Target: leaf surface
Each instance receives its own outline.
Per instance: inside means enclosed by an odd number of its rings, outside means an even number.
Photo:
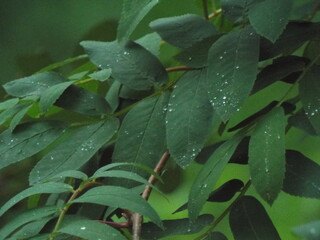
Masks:
[[[66,224],[60,229],[57,231],[59,232],[68,234],[74,236],[89,240],[98,240],[96,239],[105,240],[124,240],[126,239],[120,232],[106,224],[100,223],[96,221],[92,220],[83,219],[80,219],[73,221]]]
[[[171,44],[180,48],[187,48],[200,41],[203,39],[216,35],[217,33],[213,25],[208,21],[197,15],[193,14],[186,14],[181,16],[164,18],[158,19],[150,23],[150,27],[160,35],[162,39],[166,41]]]
[[[320,67],[319,65],[315,65],[307,72],[301,80],[299,86],[300,93],[302,104],[306,114],[317,133],[320,134],[320,97],[319,99],[320,93],[320,85],[319,81]]]
[[[164,109],[167,105],[168,95],[164,94],[162,96],[146,99],[140,102],[131,110],[128,113],[125,117],[120,128],[113,155],[113,162],[118,163],[129,162],[142,164],[153,168],[159,160],[165,149],[165,111]],[[138,172],[141,176],[147,176],[145,172],[139,170],[133,166],[126,167],[127,170]]]
[[[2,227],[0,230],[0,235],[1,239],[4,239],[15,230],[29,222],[31,222],[53,214],[59,210],[58,207],[54,206],[44,206],[46,207],[37,208],[28,210],[18,215],[13,219]]]
[[[51,86],[43,91],[40,96],[40,100],[39,103],[40,111],[44,112],[48,110],[56,101],[63,93],[73,82],[69,81],[65,82],[64,82]]]
[[[72,202],[81,202],[92,203],[114,207],[126,209],[139,213],[147,217],[156,224],[161,227],[162,226],[161,221],[159,217],[155,211],[149,204],[149,203],[133,190],[121,187],[115,186],[103,186],[99,187],[96,187],[87,191],[87,192]]]
[[[199,71],[189,71],[183,76],[175,86],[169,101],[166,119],[167,143],[170,154],[178,165],[184,168],[188,166],[192,160],[194,160],[203,147],[207,138],[210,133],[213,122],[213,111],[207,95],[205,87],[206,75],[206,70],[201,70]]]
[[[232,232],[235,240],[271,240],[279,240],[281,239],[266,211],[259,201],[254,198],[250,196],[244,196],[233,206],[230,213],[229,220]]]
[[[140,22],[147,14],[159,1],[160,0],[124,0],[123,2],[123,6],[121,16],[118,27],[118,32],[117,37],[120,42],[123,42],[124,40],[128,40],[130,36]]]
[[[153,54],[153,55],[158,56],[159,56],[160,52],[161,37],[156,33],[151,33],[142,37],[135,41],[137,43]]]
[[[7,93],[12,96],[19,97],[23,97],[32,95],[39,96],[41,95],[43,91],[54,85],[58,84],[65,81],[65,79],[60,75],[56,73],[50,72],[46,72],[42,73],[39,73],[23,78],[12,81],[9,82],[3,85],[4,88]]]
[[[85,41],[80,43],[88,54],[91,61],[100,68],[105,69],[112,68],[112,77],[130,88],[137,90],[144,90],[149,89],[154,85],[162,84],[167,81],[167,74],[164,68],[158,59],[154,55],[138,44],[131,41],[129,41],[122,45],[116,42],[107,42]]]
[[[190,223],[189,219],[187,218],[182,219],[166,220],[163,221],[164,230],[162,230],[152,223],[144,223],[142,226],[142,232],[141,237],[144,239],[154,239],[156,240],[164,237],[178,235],[184,235],[193,234],[198,232],[213,221],[213,217],[214,216],[206,214],[208,215],[203,215],[199,216],[199,217],[195,223]]]
[[[249,10],[248,14],[250,22],[258,34],[268,39],[274,43],[279,37],[285,28],[288,23],[291,10],[293,2],[292,0],[284,0],[280,1],[274,0],[269,0],[267,1],[261,1],[258,3],[253,5]]]
[[[204,240],[227,240],[226,236],[225,236],[220,232],[213,232],[209,234]]]
[[[90,159],[104,144],[108,142],[118,129],[119,124],[118,119],[112,118],[105,121],[77,128],[73,134],[63,141],[40,160],[32,170],[29,177],[29,182],[32,184],[46,180],[64,171],[78,169]]]
[[[203,166],[192,185],[189,195],[188,204],[189,215],[191,220],[195,220],[199,215],[202,208],[209,196],[212,189],[216,183],[218,179],[234,152],[237,146],[240,142],[242,138],[236,137],[231,139],[224,143],[215,151],[207,162]]]
[[[249,146],[249,165],[250,173],[253,185],[262,198],[271,205],[277,197],[281,189],[285,173],[285,128],[286,122],[284,112],[282,108],[275,108],[267,114],[258,122],[250,139]]]
[[[0,216],[2,215],[9,209],[20,201],[28,197],[36,194],[45,193],[57,193],[70,192],[73,190],[72,186],[68,185],[69,184],[59,183],[50,182],[42,184],[38,184],[24,190],[16,195],[5,203],[0,209]]]
[[[39,152],[47,147],[62,134],[66,125],[60,122],[50,121],[44,121],[42,122],[37,122],[21,124],[12,133],[9,128],[0,134],[0,152],[1,158],[0,165],[0,169],[5,167],[11,164],[18,162]]]
[[[259,55],[259,37],[252,28],[249,26],[243,29],[231,32],[221,37],[213,44],[209,50],[208,61],[208,69],[207,80],[208,94],[213,107],[222,120],[225,122],[238,110],[249,95],[257,75],[257,67]]]
[[[287,193],[296,196],[311,198],[315,198],[320,199],[320,167],[318,164],[296,151],[290,150],[286,150],[286,170],[285,177],[282,190]]]
[[[9,127],[9,128],[12,132],[20,122],[22,120],[29,110],[33,105],[31,104],[25,104],[22,109],[17,112],[13,117],[11,120]]]
[[[103,82],[109,79],[111,75],[112,71],[111,69],[105,69],[98,71],[91,74],[88,76],[96,80]]]

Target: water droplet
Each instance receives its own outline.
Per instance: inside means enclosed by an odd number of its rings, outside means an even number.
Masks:
[[[100,64],[97,66],[100,68],[102,68],[102,65]]]
[[[126,51],[124,51],[124,55],[130,55],[130,53]]]
[[[84,230],[87,228],[84,226],[79,229]]]
[[[219,59],[223,59],[223,56],[220,56]]]
[[[249,32],[251,33],[248,35],[252,36],[253,34],[253,32]]]
[[[128,131],[124,131],[124,132],[127,136],[129,133]]]
[[[226,96],[223,96],[225,97],[221,98],[225,100],[226,98]]]
[[[241,67],[237,66],[234,68],[238,69]]]
[[[191,61],[192,59],[192,57],[189,57],[188,60]]]
[[[51,155],[50,160],[54,160],[54,157],[52,156]]]

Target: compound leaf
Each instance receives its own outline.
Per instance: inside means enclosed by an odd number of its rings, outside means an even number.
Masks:
[[[105,69],[112,68],[112,77],[130,88],[137,90],[144,90],[149,89],[154,85],[158,85],[167,81],[167,74],[164,68],[158,59],[154,55],[138,44],[131,41],[129,41],[122,45],[116,42],[107,42],[85,41],[80,43],[88,54],[91,61],[100,68]]]
[[[241,139],[240,137],[234,137],[221,145],[212,155],[209,160],[205,163],[200,171],[197,176],[192,186],[189,194],[188,205],[189,215],[191,220],[195,220],[198,216],[204,204],[208,198],[212,189],[213,188],[222,172],[233,154],[238,144],[240,143]]]
[[[127,209],[132,211],[137,212],[147,217],[156,224],[161,227],[162,226],[161,221],[159,217],[155,211],[149,204],[149,203],[133,190],[117,186],[102,186],[100,187],[96,187],[87,191],[87,192],[72,202],[80,202],[93,203],[101,205],[104,205],[112,207]]]
[[[282,108],[275,108],[263,117],[257,124],[251,137],[249,145],[249,167],[253,185],[262,198],[268,202],[271,205],[278,195],[281,189],[285,173],[285,116]]]
[[[194,160],[203,147],[211,129],[213,118],[213,111],[207,95],[205,87],[206,75],[206,70],[202,70],[198,71],[189,71],[183,76],[175,86],[169,101],[166,119],[167,131],[167,143],[170,154],[178,165],[184,168],[188,166],[192,160]]]
[[[291,0],[284,0],[280,1],[274,0],[270,0],[266,1],[262,1],[250,7],[248,14],[250,22],[258,34],[268,39],[274,43],[279,37],[285,28],[288,23],[293,1]]]
[[[311,160],[300,153],[296,151],[290,150],[286,150],[286,170],[285,177],[282,190],[287,193],[296,196],[311,198],[315,198],[320,199],[320,180],[319,176],[320,172],[320,166],[316,163]]]
[[[49,183],[38,184],[24,190],[16,195],[4,204],[0,209],[0,216],[2,215],[9,209],[20,201],[28,197],[36,194],[47,193],[58,193],[69,192],[73,191],[73,189],[70,185],[62,183],[48,182]]]
[[[244,196],[233,206],[230,213],[229,220],[232,232],[235,240],[271,240],[280,240],[280,237],[266,211],[259,201],[253,197],[249,196]]]
[[[12,81],[9,82],[3,85],[4,88],[7,93],[12,96],[19,97],[23,97],[32,95],[39,96],[41,95],[43,91],[44,91],[50,87],[65,81],[65,79],[59,74],[52,72],[45,72],[43,73],[39,73],[26,77]]]
[[[163,230],[157,227],[155,224],[151,223],[144,223],[142,226],[142,232],[141,237],[144,239],[154,239],[154,240],[162,238],[168,236],[193,234],[198,232],[213,221],[213,216],[211,215],[205,214],[207,215],[200,215],[196,222],[192,223],[191,224],[188,218],[181,219],[167,220],[163,220],[163,225],[164,229]]]
[[[0,165],[0,169],[5,167],[9,165],[20,161],[33,155],[44,149],[60,136],[61,136],[65,128],[65,124],[55,121],[45,121],[41,122],[26,123],[17,126],[14,132],[11,132],[9,128],[0,134],[0,152],[1,158]]]
[[[41,159],[32,170],[29,177],[29,182],[32,184],[46,180],[66,170],[75,170],[80,168],[84,164],[106,143],[111,139],[117,130],[120,122],[116,118],[112,118],[105,121],[77,128],[73,134],[63,141],[56,147]]]
[[[121,16],[118,27],[118,32],[117,37],[120,42],[122,42],[129,39],[130,36],[140,22],[145,16],[159,1],[160,0],[124,0],[123,2],[123,6]]]
[[[249,26],[241,30],[234,31],[223,36],[216,41],[211,47],[209,51],[208,62],[208,67],[207,84],[209,97],[214,109],[225,123],[241,106],[250,93],[257,75],[257,67],[259,55],[259,37],[252,28]]]
[[[2,227],[0,230],[0,235],[1,239],[4,239],[15,230],[29,222],[30,222],[46,217],[55,213],[60,209],[56,206],[44,206],[46,207],[42,207],[28,210],[18,215],[13,219]]]
[[[319,136],[320,132],[320,103],[319,99],[320,89],[319,77],[320,71],[320,65],[316,65],[310,69],[303,77],[300,82],[299,88],[301,97],[301,99],[305,113],[309,119],[312,125],[318,134]]]
[[[74,236],[89,240],[98,240],[96,239],[105,240],[124,240],[126,239],[120,232],[106,224],[100,223],[96,221],[87,219],[78,219],[73,221],[69,221],[68,224],[64,224],[58,231],[59,232],[68,234]]]
[[[168,95],[164,94],[162,96],[146,99],[141,102],[130,111],[128,113],[125,117],[120,128],[113,155],[113,162],[119,163],[126,162],[139,163],[153,168],[159,160],[165,149],[165,108],[167,105]],[[144,172],[139,170],[133,166],[130,166],[125,169],[131,169],[130,171],[136,170],[135,171],[143,176],[147,176]]]
[[[217,33],[213,25],[208,21],[197,15],[193,14],[186,14],[181,16],[164,18],[158,19],[150,23],[150,27],[160,35],[162,39],[166,41],[171,44],[180,48],[186,48],[190,47],[194,44],[204,39],[212,36],[217,35]]]

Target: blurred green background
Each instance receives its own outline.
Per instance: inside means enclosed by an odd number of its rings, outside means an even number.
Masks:
[[[110,41],[115,39],[117,23],[121,12],[122,0],[0,0],[0,80],[2,84],[11,80],[29,75],[48,65],[83,53],[78,43],[83,40],[93,40]],[[290,229],[294,226],[320,218],[320,202],[316,200],[298,198],[281,193],[280,198],[275,202],[273,208],[265,205],[283,240],[300,239],[290,234]],[[176,169],[166,184],[180,183],[179,187],[171,189],[168,193],[168,200],[156,194],[151,195],[151,203],[163,218],[174,218],[188,216],[186,211],[174,215],[170,214],[187,200],[188,190],[196,173],[200,169],[200,165],[194,163],[184,172]],[[145,18],[133,35],[133,40],[149,32],[148,23],[155,18],[191,13],[202,14],[201,0],[162,0]],[[28,177],[26,172],[35,160],[31,159],[14,165],[0,171],[0,205],[14,194],[26,187]],[[320,163],[319,138],[308,136],[295,129],[291,129],[287,137],[288,142],[287,148],[300,150],[307,156]],[[244,118],[269,103],[271,92],[273,97],[281,96],[281,92],[289,86],[285,84],[276,84],[256,95],[251,97],[244,108],[233,120],[230,125]],[[245,182],[248,178],[248,171],[246,166],[239,166],[230,164],[220,179],[218,186],[236,175]],[[204,212],[210,212],[217,217],[230,203],[211,203],[206,205]],[[216,228],[228,234],[228,239],[232,239],[228,226],[227,218]],[[177,236],[166,238],[168,240],[194,239],[194,237]],[[72,64],[61,70],[66,74],[72,70]],[[0,94],[2,100],[5,96],[1,88]],[[256,194],[251,187],[249,194]]]

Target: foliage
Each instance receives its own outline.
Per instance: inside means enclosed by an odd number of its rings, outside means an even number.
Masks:
[[[149,26],[155,32],[134,40],[131,36],[138,25],[159,2],[155,0],[125,0],[118,29],[118,38],[111,42],[83,41],[81,45],[87,54],[51,65],[32,75],[6,83],[3,88],[10,97],[0,103],[0,122],[4,130],[0,135],[0,169],[36,155],[39,160],[29,174],[29,187],[13,197],[0,208],[0,216],[6,213],[19,202],[27,199],[30,207],[0,228],[0,239],[107,239],[159,239],[168,236],[195,234],[194,239],[227,239],[227,233],[217,232],[216,227],[223,219],[229,217],[229,225],[235,240],[256,239],[281,239],[276,226],[269,216],[266,204],[272,205],[282,192],[305,198],[320,199],[320,166],[301,152],[286,148],[286,136],[293,127],[317,138],[320,132],[320,87],[318,79],[320,75],[320,23],[315,20],[320,5],[315,1],[309,1],[307,15],[291,20],[291,12],[299,10],[294,0],[243,0],[199,1],[198,5],[204,10],[205,17],[194,14],[162,18],[151,21]],[[193,183],[189,190],[188,202],[177,209],[175,213],[188,209],[188,218],[162,218],[147,200],[152,189],[164,195],[154,184],[156,180],[170,185],[174,179],[159,176],[170,156],[171,163],[186,171],[194,166],[195,159],[202,168],[192,179]],[[249,114],[245,108],[247,101],[279,82],[283,82],[280,98],[270,93],[268,105]],[[237,173],[217,189],[217,182],[229,164],[245,164],[250,176],[244,184]],[[293,232],[306,239],[318,239],[320,230],[319,219],[294,228]],[[206,202],[228,202],[220,217],[201,213]],[[88,58],[87,62],[65,77],[57,71],[60,66]],[[171,44],[173,53],[163,56],[162,51]],[[247,192],[252,185],[256,192],[251,197]],[[168,55],[173,57],[167,64]],[[142,215],[149,220],[143,222]]]

